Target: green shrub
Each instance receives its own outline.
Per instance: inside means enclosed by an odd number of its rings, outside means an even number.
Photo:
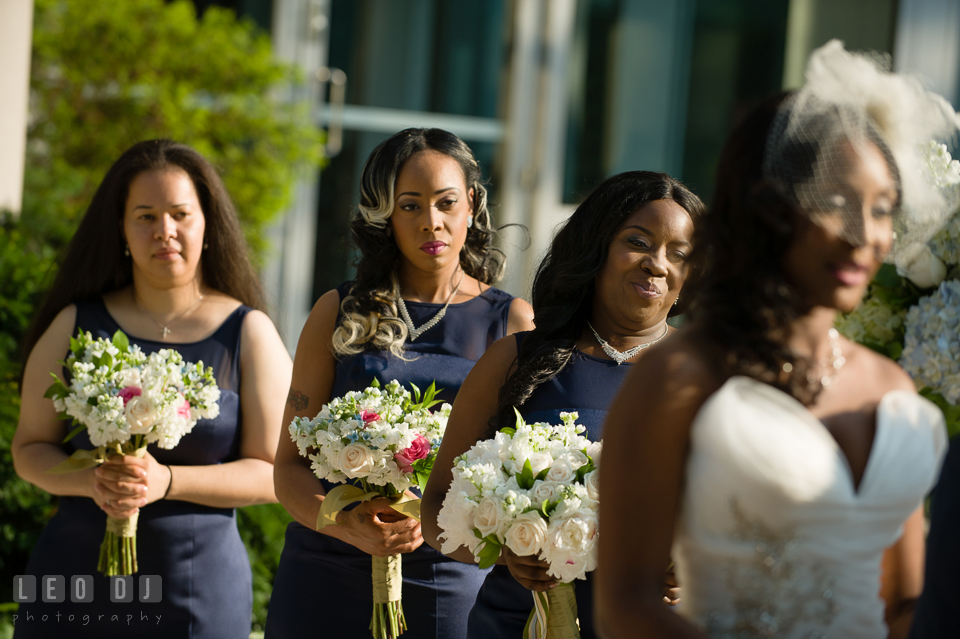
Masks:
[[[50,283],[56,254],[67,244],[106,170],[124,150],[140,140],[165,137],[191,145],[217,165],[239,213],[255,262],[261,263],[266,247],[263,229],[287,205],[295,179],[320,165],[322,135],[312,122],[304,102],[291,99],[304,91],[296,70],[273,59],[269,40],[252,22],[237,19],[233,13],[212,6],[198,21],[193,4],[185,0],[122,0],[35,0],[31,91],[24,201],[20,221],[0,227],[0,602],[12,600],[12,576],[24,570],[30,549],[56,505],[53,497],[14,476],[9,447],[18,417],[19,345],[44,289]],[[254,571],[255,626],[262,628],[288,516],[279,505],[240,509],[238,519]],[[5,609],[0,609],[0,637],[4,632]]]

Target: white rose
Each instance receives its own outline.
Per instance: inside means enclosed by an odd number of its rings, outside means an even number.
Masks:
[[[546,476],[547,480],[562,483],[569,483],[575,477],[576,473],[571,464],[566,459],[560,459],[555,461],[549,470]]]
[[[140,370],[137,368],[129,368],[121,371],[120,386],[125,387],[134,386],[139,387],[141,384]]]
[[[586,448],[586,453],[592,460],[595,466],[599,468],[600,464],[600,459],[602,447],[602,442],[591,442]]]
[[[127,404],[124,411],[126,419],[130,427],[130,434],[143,434],[149,432],[160,415],[156,405],[149,396],[142,395],[132,397]]]
[[[346,446],[340,450],[337,459],[337,464],[340,470],[350,478],[359,478],[364,477],[370,473],[374,466],[374,458],[372,452],[369,448],[362,444],[354,442]]]
[[[531,491],[531,498],[537,507],[546,502],[557,500],[559,492],[559,486],[553,482],[545,482],[540,480],[536,480]]]
[[[535,476],[545,469],[550,467],[554,460],[553,459],[549,452],[534,452],[529,455],[528,459],[531,464],[533,475]],[[519,468],[522,469],[522,464]]]
[[[477,528],[482,536],[486,537],[492,534],[499,538],[503,520],[499,503],[496,499],[489,497],[485,497],[480,500],[474,513],[474,527]]]
[[[929,246],[924,245],[910,261],[903,265],[897,265],[897,274],[907,278],[920,288],[931,288],[939,285],[943,280],[947,271],[945,264],[933,254]]]
[[[526,556],[538,554],[546,538],[547,530],[547,523],[536,510],[519,514],[505,536],[505,543],[517,556]]]
[[[596,544],[597,538],[598,522],[596,517],[590,510],[582,509],[573,516],[562,521],[556,536],[558,546],[574,552],[584,552],[590,549]]]
[[[599,470],[595,470],[588,473],[584,476],[584,485],[587,491],[589,498],[596,501],[599,501]]]

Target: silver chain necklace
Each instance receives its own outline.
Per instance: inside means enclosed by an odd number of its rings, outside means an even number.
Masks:
[[[399,290],[399,285],[395,286],[395,291],[402,318],[408,329],[408,335],[410,342],[415,341],[418,337],[441,321],[445,315],[450,304],[458,292],[463,280],[464,274],[461,270],[461,277],[442,309],[429,320],[417,329],[414,324]]]
[[[162,340],[165,340],[172,331],[169,327],[185,315],[199,306],[204,301],[204,296],[198,292],[198,297],[196,301],[183,311],[179,313],[165,324],[156,319],[152,314],[144,309],[137,298],[136,292],[134,290],[133,295],[134,302],[139,311],[153,321],[160,328]]]
[[[641,351],[651,346],[659,341],[666,336],[668,329],[666,325],[662,334],[650,342],[639,345],[623,352],[617,350],[601,337],[591,324],[587,322],[588,327],[590,328],[599,343],[606,354],[620,365],[635,356]]]

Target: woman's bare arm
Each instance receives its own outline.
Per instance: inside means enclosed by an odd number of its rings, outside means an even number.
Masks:
[[[906,639],[909,634],[917,601],[923,589],[925,549],[924,515],[922,505],[905,521],[903,533],[900,539],[883,554],[880,595],[885,600],[885,621],[889,627],[889,639]]]
[[[635,366],[610,409],[605,426],[600,486],[602,491],[601,532],[595,598],[595,617],[600,635],[606,639],[647,638],[706,639],[704,634],[663,604],[664,573],[668,568],[676,518],[679,511],[691,426],[703,402],[716,389],[716,381],[705,365],[695,355],[697,350],[682,333],[647,352]]]
[[[510,371],[517,355],[516,337],[509,335],[494,343],[483,355],[468,375],[457,395],[438,454],[422,499],[421,511],[424,537],[428,544],[439,550],[442,544],[438,538],[441,531],[437,523],[438,514],[452,480],[452,468],[454,459],[465,452],[478,441],[489,436],[489,419],[495,414],[499,391]],[[472,552],[462,547],[448,556],[466,563],[475,563]]]

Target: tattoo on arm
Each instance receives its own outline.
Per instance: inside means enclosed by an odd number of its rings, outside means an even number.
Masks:
[[[309,401],[309,398],[299,391],[291,389],[288,394],[287,403],[290,406],[297,412],[302,411],[306,409]]]
[[[364,523],[365,517],[364,519],[364,515],[358,513],[357,516],[358,519],[360,523]]]

